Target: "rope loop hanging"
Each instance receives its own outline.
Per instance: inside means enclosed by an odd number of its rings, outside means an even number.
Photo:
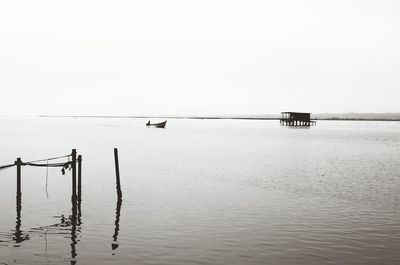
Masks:
[[[35,160],[27,162],[21,162],[20,165],[23,166],[44,167],[48,168],[51,167],[62,167],[61,171],[64,176],[64,174],[67,169],[71,170],[72,166],[72,161],[70,160],[71,154],[68,155],[60,156],[43,159]],[[0,171],[4,170],[6,169],[17,165],[17,162],[13,162],[15,163],[11,164],[0,166]],[[68,158],[68,162],[59,162],[49,163],[49,161],[61,159],[63,158]],[[47,162],[45,163],[38,163],[40,162]]]

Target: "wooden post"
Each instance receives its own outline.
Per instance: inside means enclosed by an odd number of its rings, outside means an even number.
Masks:
[[[17,201],[18,199],[20,200],[22,194],[21,191],[21,167],[22,163],[21,158],[17,158],[17,161],[16,159],[15,163],[17,167],[17,193],[16,191]]]
[[[75,259],[77,255],[76,252],[77,237],[76,233],[77,217],[78,216],[77,211],[77,206],[76,177],[76,161],[77,163],[76,154],[76,149],[72,149],[72,180],[72,196],[71,198],[72,206],[71,225],[72,223],[71,232],[71,257],[72,259],[71,264],[76,264],[76,260]]]
[[[78,155],[78,160],[77,158],[78,164],[78,201],[81,202],[81,188],[82,190],[81,183],[81,170],[82,156],[80,155]]]
[[[76,149],[72,149],[72,195],[71,199],[73,202],[75,201],[77,197],[76,188]]]
[[[122,193],[120,183],[119,167],[118,154],[118,149],[116,148],[114,148],[114,156],[115,162],[116,180],[116,186],[118,198],[119,200],[122,199]]]
[[[116,250],[117,249],[119,245],[118,240],[119,224],[120,220],[120,214],[122,202],[122,194],[120,182],[119,169],[118,153],[118,149],[114,147],[115,172],[116,170],[116,186],[118,198],[117,203],[116,211],[115,228],[113,237],[113,241],[111,245],[112,250]]]
[[[16,218],[16,226],[14,235],[14,239],[16,243],[20,243],[25,240],[24,239],[22,235],[22,231],[20,230],[21,226],[21,211],[22,207],[21,200],[22,195],[21,188],[21,167],[22,163],[21,158],[16,158],[18,159],[14,162],[17,168],[17,177],[16,206],[17,215]]]

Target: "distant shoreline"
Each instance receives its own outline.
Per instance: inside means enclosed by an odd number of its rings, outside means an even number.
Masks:
[[[186,117],[166,116],[128,116],[106,115],[40,115],[37,117],[46,118],[110,118],[143,119],[190,119],[213,120],[275,120],[279,121],[281,118],[273,117],[229,117],[207,116],[190,116]],[[320,121],[390,121],[399,122],[400,119],[385,119],[363,118],[314,118],[311,120]]]

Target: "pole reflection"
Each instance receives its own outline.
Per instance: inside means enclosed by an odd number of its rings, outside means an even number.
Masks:
[[[21,243],[26,240],[28,240],[30,239],[29,235],[25,235],[22,231],[21,228],[22,224],[21,213],[22,207],[21,198],[21,194],[18,194],[16,200],[16,222],[15,231],[14,231],[12,240],[16,243],[13,247],[17,247],[21,246],[18,244]]]
[[[77,237],[78,237],[77,232],[80,232],[81,218],[81,201],[76,200],[72,200],[72,215],[70,216],[71,226],[71,240],[70,249],[71,257],[70,264],[73,265],[77,264],[77,256],[78,256],[76,248],[78,242]]]
[[[116,210],[115,224],[115,228],[113,236],[113,241],[111,245],[112,250],[116,250],[119,246],[118,240],[118,236],[120,228],[119,226],[121,211],[122,202],[122,198],[119,197],[117,201]],[[114,251],[112,255],[116,255]]]

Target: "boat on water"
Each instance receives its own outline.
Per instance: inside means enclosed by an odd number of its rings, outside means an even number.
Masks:
[[[149,120],[146,124],[146,126],[150,127],[153,126],[151,127],[161,128],[165,128],[167,121],[166,119],[164,122],[158,123],[151,123]]]

